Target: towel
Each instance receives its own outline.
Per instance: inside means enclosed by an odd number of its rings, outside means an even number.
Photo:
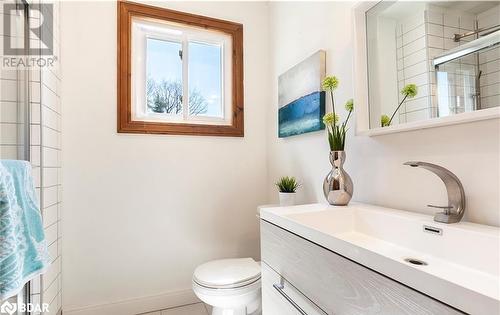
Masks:
[[[6,299],[19,293],[27,282],[45,272],[50,264],[50,260],[45,239],[42,219],[35,192],[30,162],[17,160],[0,160],[0,300]]]

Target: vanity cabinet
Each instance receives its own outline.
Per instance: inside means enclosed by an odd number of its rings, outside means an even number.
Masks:
[[[378,314],[383,315],[397,315],[401,314],[416,315],[422,314],[431,315],[465,314],[453,308],[359,264],[266,221],[261,220],[262,289],[263,295],[263,315],[307,314],[362,315]]]

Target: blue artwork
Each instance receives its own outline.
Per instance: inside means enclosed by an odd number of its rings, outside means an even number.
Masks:
[[[314,131],[323,130],[325,127],[321,119],[325,113],[325,92],[321,91],[321,83],[325,76],[325,51],[319,51],[278,77],[278,90],[279,94],[278,101],[278,136],[282,138]]]
[[[321,130],[325,128],[322,119],[325,113],[325,91],[315,92],[308,95],[303,96],[280,108],[278,112],[279,132],[279,137],[281,138],[304,133]]]

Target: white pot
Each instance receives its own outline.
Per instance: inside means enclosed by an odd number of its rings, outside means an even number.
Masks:
[[[279,192],[280,207],[281,206],[291,206],[295,205],[295,201],[296,193],[287,193]]]

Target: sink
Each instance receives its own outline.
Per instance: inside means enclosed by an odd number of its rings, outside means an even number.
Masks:
[[[287,207],[267,207],[261,209],[261,218],[393,279],[458,309],[473,314],[497,314],[500,307],[499,273],[500,263],[500,228],[464,222],[452,224],[435,223],[432,216],[399,210],[352,202],[348,207],[338,207],[321,204],[315,204]]]

